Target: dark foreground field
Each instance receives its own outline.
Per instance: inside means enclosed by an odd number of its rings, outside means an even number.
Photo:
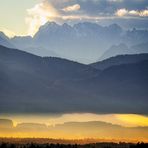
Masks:
[[[148,148],[148,144],[142,143],[133,144],[131,143],[117,143],[119,144],[115,143],[103,143],[87,144],[82,145],[78,144],[34,144],[36,143],[21,144],[5,143],[1,143],[0,146],[0,148]]]
[[[120,143],[112,142],[108,142],[90,143],[91,144],[87,143],[90,141],[86,141],[86,145],[84,141],[61,140],[57,140],[51,139],[50,140],[44,139],[23,139],[5,138],[0,138],[0,148],[148,148],[148,143],[142,143],[144,142],[138,143],[130,143],[118,142]]]

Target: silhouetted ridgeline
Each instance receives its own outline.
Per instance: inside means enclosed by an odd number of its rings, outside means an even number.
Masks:
[[[137,63],[141,61],[148,60],[148,54],[144,53],[146,54],[142,54],[126,55],[120,55],[109,58],[105,60],[90,64],[91,66],[97,69],[102,70],[106,69],[112,66],[115,66],[124,64],[128,64]]]
[[[109,59],[110,61],[102,63],[106,68],[101,70],[96,68],[96,65],[87,65],[59,58],[44,58],[27,53],[19,50],[6,48],[7,47],[0,46],[0,112],[23,113],[35,113],[39,112],[42,113],[56,113],[79,112],[110,113],[139,113],[144,114],[148,113],[148,65],[147,54],[127,56],[121,56]],[[115,59],[117,62],[114,64]],[[100,63],[96,64],[100,66]]]
[[[148,147],[148,143],[139,143],[135,144],[131,143],[121,143],[123,142],[117,143],[99,143],[83,144],[62,144],[56,143],[58,144],[48,143],[41,144],[37,143],[27,143],[21,144],[23,143],[17,143],[9,142],[7,143],[4,142],[0,143],[0,148],[146,148]]]

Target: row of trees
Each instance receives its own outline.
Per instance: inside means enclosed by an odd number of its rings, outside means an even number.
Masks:
[[[1,143],[0,146],[0,148],[148,148],[148,143],[139,143],[135,144],[125,143],[118,143],[120,144],[114,143],[104,143],[88,144],[83,145],[73,144],[75,145],[69,144],[37,144],[33,143],[29,144],[15,144],[5,143]]]

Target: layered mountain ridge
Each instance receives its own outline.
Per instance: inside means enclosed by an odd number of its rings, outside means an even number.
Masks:
[[[27,113],[25,112],[34,113],[40,112],[47,113],[52,113],[82,112],[109,113],[147,113],[148,95],[148,58],[147,54],[132,55],[131,59],[131,55],[119,56],[109,59],[110,62],[104,63],[103,68],[96,67],[96,64],[87,65],[59,58],[43,57],[33,55],[19,50],[6,48],[7,47],[0,46],[0,67],[1,65],[0,74],[0,112],[14,112]],[[116,64],[113,62],[117,60]]]
[[[13,38],[7,40],[12,46],[8,45],[7,47],[10,47],[22,50],[42,57],[47,56],[59,57],[80,62],[86,64],[101,60],[114,56],[121,54],[127,54],[146,53],[148,52],[147,48],[148,38],[148,30],[140,30],[136,29],[126,30],[122,29],[118,24],[114,24],[107,26],[101,26],[95,23],[85,22],[76,24],[72,26],[65,23],[61,25],[54,22],[47,22],[45,25],[41,26],[38,32],[33,37],[27,36],[21,37],[17,36]],[[7,44],[0,44],[5,46]]]

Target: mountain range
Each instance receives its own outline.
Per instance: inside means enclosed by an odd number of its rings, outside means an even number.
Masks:
[[[129,47],[125,44],[121,43],[123,44],[115,45],[111,46],[108,50],[104,52],[104,53],[99,59],[99,61],[101,61],[109,58],[112,57],[119,55],[123,55],[132,54],[130,55],[134,54],[147,53],[148,53],[148,42],[144,42],[146,43],[137,44],[130,47]]]
[[[0,112],[27,113],[38,113],[36,112],[45,113],[56,113],[79,112],[111,113],[148,113],[148,68],[148,55],[146,54],[116,56],[105,61],[87,65],[65,59],[52,57],[41,57],[16,49],[11,49],[0,45]]]
[[[8,47],[14,48],[34,54],[40,56],[44,57],[46,56],[50,57],[51,56],[65,58],[70,60],[79,61],[77,62],[88,64],[99,60],[103,60],[107,58],[121,54],[126,54],[147,53],[148,51],[147,45],[148,41],[148,30],[139,30],[134,28],[130,30],[126,30],[122,28],[118,25],[114,24],[107,26],[101,26],[95,23],[85,22],[76,24],[72,26],[65,23],[62,26],[54,22],[47,22],[46,24],[40,27],[37,33],[33,37],[27,36],[16,36],[10,39],[2,33],[0,35],[0,41],[1,45]]]

